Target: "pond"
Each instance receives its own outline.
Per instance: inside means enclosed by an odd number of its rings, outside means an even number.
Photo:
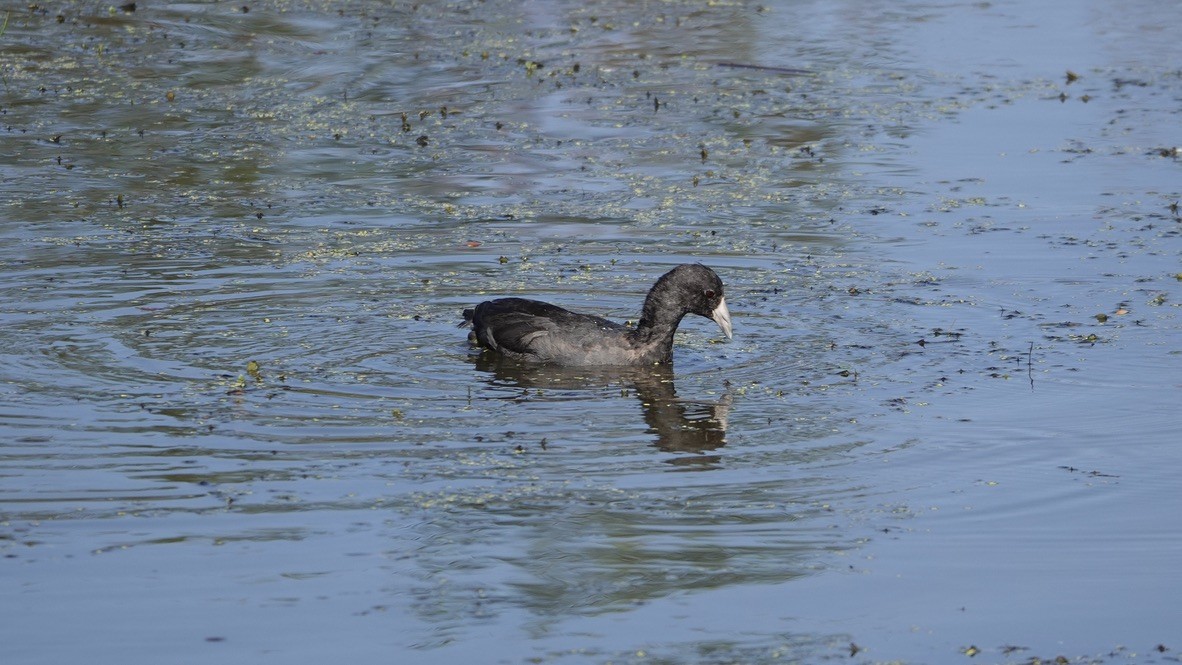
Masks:
[[[0,66],[0,638],[12,663],[296,662],[535,663],[990,662],[1178,662],[1182,545],[1178,403],[1182,397],[1182,41],[1182,6],[1153,2],[623,2],[264,2],[19,5],[2,11]],[[492,296],[532,297],[632,322],[659,274],[687,261],[707,264],[723,277],[735,331],[729,342],[709,320],[689,316],[677,336],[672,366],[627,370],[526,367],[500,362],[469,347],[460,312]]]

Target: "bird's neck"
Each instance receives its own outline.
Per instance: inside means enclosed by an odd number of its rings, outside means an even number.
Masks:
[[[652,349],[653,362],[671,362],[674,335],[682,319],[687,313],[683,310],[671,310],[659,307],[658,303],[662,301],[663,296],[658,285],[648,295],[643,306],[641,318],[631,336],[636,345]]]

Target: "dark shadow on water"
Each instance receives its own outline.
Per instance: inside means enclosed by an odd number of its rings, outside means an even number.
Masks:
[[[457,532],[491,553],[489,566],[509,565],[504,584],[487,596],[484,612],[528,610],[527,629],[541,634],[572,617],[628,611],[672,595],[765,583],[780,584],[808,575],[819,551],[849,549],[843,533],[830,527],[830,505],[846,491],[825,475],[788,465],[781,474],[753,476],[732,463],[751,451],[720,455],[727,443],[730,394],[712,402],[679,398],[675,385],[676,367],[612,368],[570,368],[519,365],[487,354],[470,354],[478,380],[504,399],[532,401],[534,417],[564,418],[600,408],[618,419],[640,401],[638,430],[646,430],[649,442],[676,471],[717,469],[716,473],[671,477],[647,462],[632,470],[617,464],[612,473],[573,478],[583,469],[586,457],[552,458],[526,467],[525,482],[488,483],[473,490],[479,501],[446,499],[448,509],[434,512],[415,529],[416,542],[427,544],[417,553],[426,571],[449,571],[452,585],[489,589],[487,569],[474,567],[467,582],[458,578],[453,566]],[[469,596],[458,594],[437,595],[432,587],[432,602],[423,610],[443,611]],[[467,627],[455,623],[458,634]]]
[[[677,397],[673,368],[665,364],[636,368],[574,368],[516,363],[486,352],[470,356],[477,370],[488,373],[494,382],[530,390],[582,390],[618,386],[625,391],[631,389],[640,401],[644,421],[655,438],[653,445],[667,453],[688,453],[666,460],[670,464],[691,469],[712,468],[720,462],[720,456],[703,454],[726,445],[727,416],[733,399],[729,393],[716,401],[689,400]]]

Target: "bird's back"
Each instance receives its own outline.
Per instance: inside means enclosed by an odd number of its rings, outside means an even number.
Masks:
[[[476,339],[481,345],[513,358],[570,365],[606,365],[635,363],[638,354],[628,337],[629,328],[615,322],[596,316],[572,312],[564,308],[540,301],[518,298],[503,298],[480,303],[474,309],[471,317]]]

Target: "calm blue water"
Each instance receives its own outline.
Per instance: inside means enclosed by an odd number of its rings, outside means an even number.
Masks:
[[[0,636],[7,662],[480,662],[890,662],[1177,661],[1182,525],[1178,505],[1182,274],[1179,9],[1159,3],[927,3],[606,4],[469,2],[393,5],[367,2],[296,4],[23,7],[7,10],[0,71]],[[491,295],[538,297],[622,320],[634,319],[649,284],[669,267],[692,260],[713,266],[725,280],[736,333],[727,343],[708,320],[685,321],[670,370],[629,372],[510,368],[486,362],[468,348],[458,312]]]

